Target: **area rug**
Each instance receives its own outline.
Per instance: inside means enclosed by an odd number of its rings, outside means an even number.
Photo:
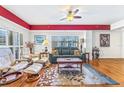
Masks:
[[[53,66],[44,70],[44,74],[41,76],[40,80],[37,85],[38,86],[40,87],[45,86],[80,86],[96,84],[96,85],[101,84],[105,85],[110,84],[115,85],[113,84],[118,84],[117,82],[113,80],[109,77],[105,75],[94,69],[91,65],[87,64],[84,64],[82,68],[83,72],[81,74],[80,70],[60,70],[59,74],[58,72],[58,68],[56,64],[56,66]]]

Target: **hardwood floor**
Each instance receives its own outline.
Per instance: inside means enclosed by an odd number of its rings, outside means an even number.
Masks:
[[[99,71],[110,77],[114,80],[120,83],[120,85],[110,85],[113,86],[124,86],[124,59],[101,59],[97,61],[96,60],[91,62],[92,66]]]
[[[91,65],[97,70],[112,78],[114,80],[118,82],[119,83],[121,84],[118,85],[84,85],[88,87],[92,86],[95,87],[101,86],[108,87],[117,87],[124,86],[124,59],[101,59],[99,60],[95,60],[90,62]],[[36,81],[31,83],[27,83],[26,80],[26,74],[24,74],[24,76],[20,79],[10,84],[6,85],[3,86],[6,87],[35,87],[37,84],[39,80]],[[42,69],[40,73],[41,77],[44,71],[44,69]]]

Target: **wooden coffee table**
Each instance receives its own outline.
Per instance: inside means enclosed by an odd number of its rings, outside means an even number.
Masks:
[[[58,71],[59,73],[60,65],[61,64],[79,64],[80,66],[80,70],[82,74],[82,65],[83,63],[81,59],[79,58],[57,58],[58,67]]]

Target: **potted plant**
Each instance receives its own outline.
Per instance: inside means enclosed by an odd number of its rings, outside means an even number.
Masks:
[[[34,43],[29,42],[25,42],[27,48],[28,47],[30,51],[30,54],[34,53],[33,52]]]

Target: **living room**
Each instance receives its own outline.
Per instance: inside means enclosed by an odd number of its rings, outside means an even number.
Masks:
[[[15,5],[1,5],[0,8],[0,49],[1,63],[3,63],[0,68],[1,76],[0,81],[0,86],[17,87],[31,87],[38,86],[36,87],[51,86],[111,86],[124,86],[123,81],[124,74],[123,71],[124,62],[123,64],[124,52],[124,32],[123,23],[124,15],[123,11],[124,7],[123,5],[117,6],[112,6],[108,5],[104,6],[80,5],[75,6],[71,5],[70,6],[64,5],[45,5],[47,6],[40,5],[34,6],[36,5],[21,5],[23,6]],[[4,67],[5,63],[5,55],[14,56],[9,59],[14,59],[20,62],[20,64],[16,63],[15,62],[15,66],[10,66]],[[13,75],[13,79],[9,81],[7,78],[8,77]],[[40,11],[44,11],[46,12],[37,14]],[[26,61],[26,63],[22,63],[19,61]],[[72,15],[73,11],[76,15]],[[82,10],[86,8],[88,10]],[[67,18],[63,18],[66,16],[67,14]],[[52,13],[48,11],[53,11]]]

